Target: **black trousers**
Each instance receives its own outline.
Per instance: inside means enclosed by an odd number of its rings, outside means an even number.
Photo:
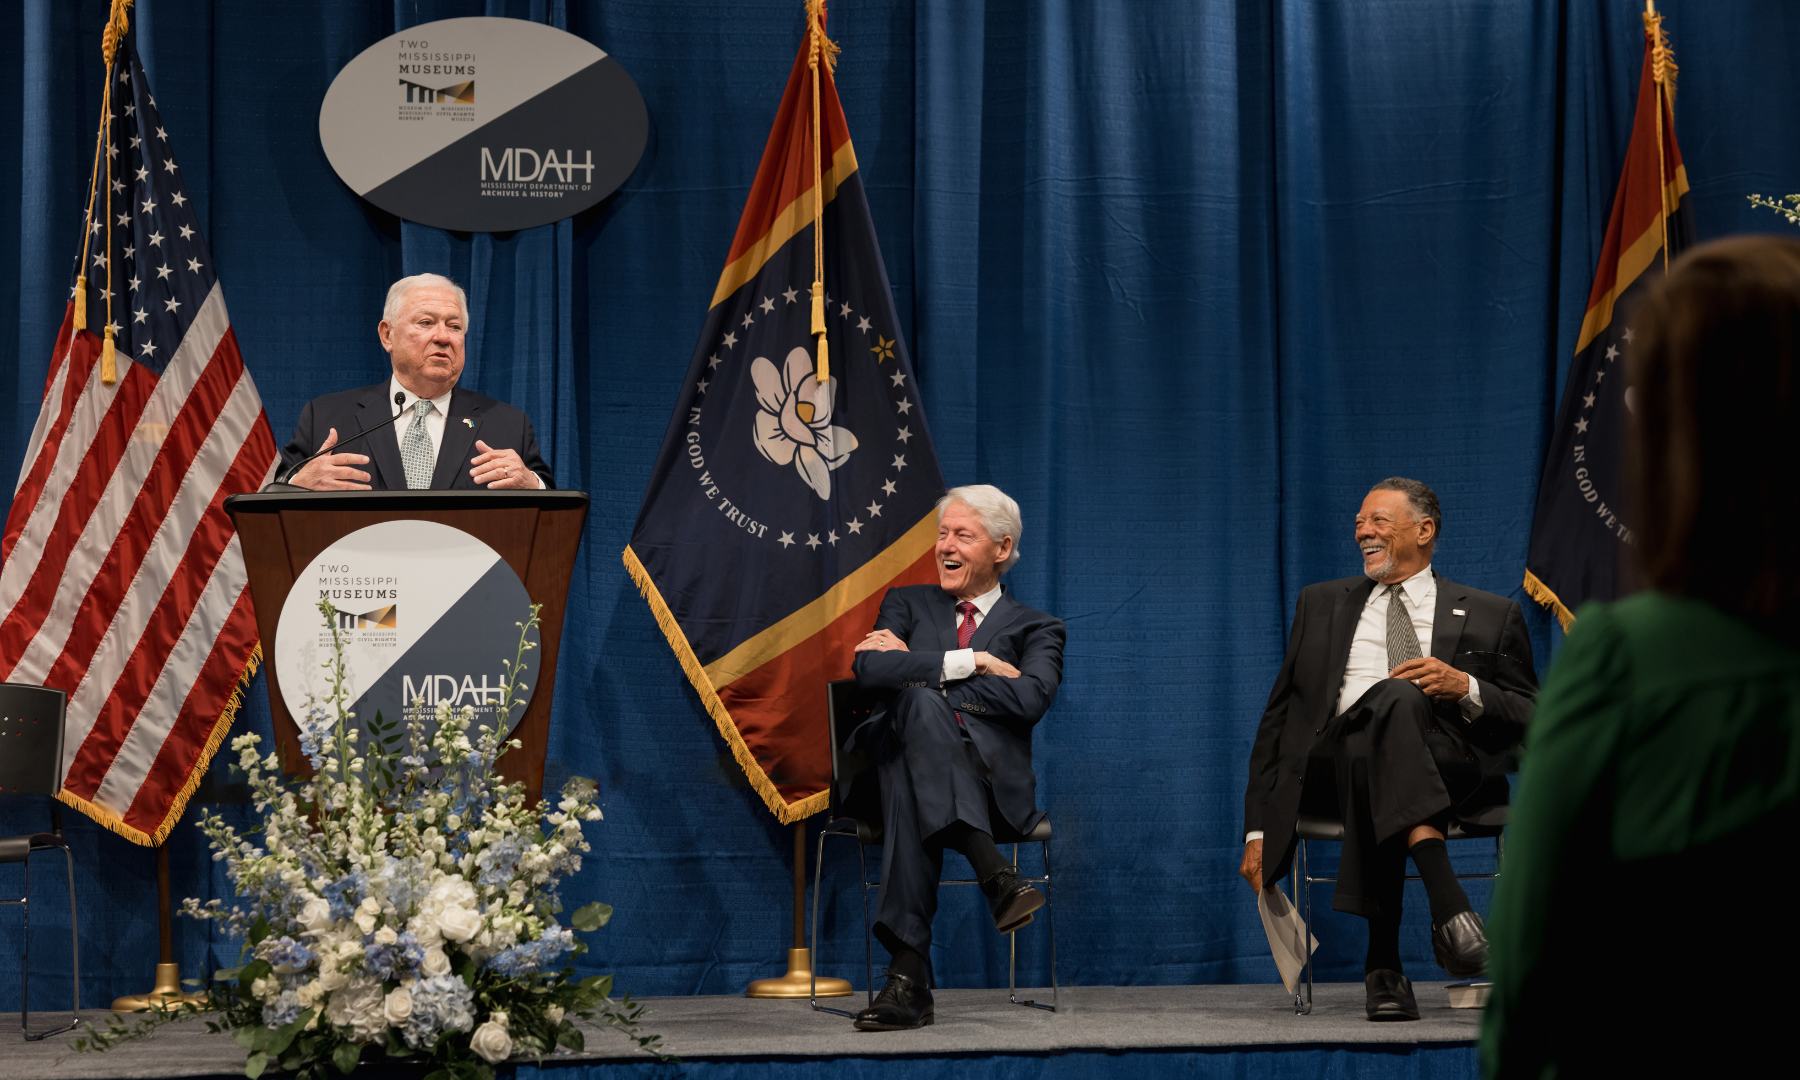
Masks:
[[[992,836],[994,824],[1003,820],[994,802],[981,756],[940,691],[923,687],[907,687],[897,692],[884,721],[865,731],[864,738],[875,759],[880,783],[884,833],[881,878],[874,935],[892,953],[904,945],[928,957],[946,840],[945,831],[958,822]]]
[[[1480,767],[1461,739],[1440,725],[1430,698],[1409,680],[1385,679],[1375,684],[1347,710],[1332,720],[1314,745],[1302,797],[1302,810],[1341,813],[1345,832],[1333,908],[1363,916],[1398,915],[1404,883],[1407,831],[1425,821],[1443,826],[1446,812],[1466,804],[1485,789]],[[1493,801],[1504,802],[1504,777],[1497,778],[1503,792]]]

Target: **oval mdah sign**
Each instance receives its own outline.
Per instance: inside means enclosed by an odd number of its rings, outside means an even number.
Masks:
[[[339,176],[362,198],[409,221],[456,231],[509,232],[562,219],[594,205],[618,188],[636,167],[646,142],[649,118],[640,92],[616,60],[580,37],[538,23],[510,18],[470,17],[425,23],[384,39],[354,58],[330,84],[320,112],[320,136],[327,157]]]

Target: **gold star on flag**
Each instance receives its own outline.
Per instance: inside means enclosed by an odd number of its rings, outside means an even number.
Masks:
[[[894,354],[893,348],[896,340],[884,339],[878,332],[877,337],[877,344],[870,349],[875,355],[878,364],[886,359],[893,358]]]

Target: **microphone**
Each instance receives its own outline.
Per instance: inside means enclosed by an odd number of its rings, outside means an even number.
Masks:
[[[364,429],[328,447],[318,451],[299,462],[286,475],[290,478],[295,475],[309,463],[327,454],[341,452],[343,447],[351,442],[396,423],[407,413],[402,409],[386,420],[369,428]],[[277,479],[264,487],[263,493],[280,493],[312,490]],[[393,401],[397,408],[405,404],[405,391],[396,391]]]

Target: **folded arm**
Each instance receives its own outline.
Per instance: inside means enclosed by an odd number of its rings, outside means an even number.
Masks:
[[[861,688],[868,689],[898,689],[910,686],[938,687],[941,682],[945,654],[940,650],[911,650],[907,640],[916,625],[909,608],[899,590],[890,590],[884,598],[871,637],[884,631],[900,644],[895,648],[859,648],[853,657],[852,670]]]
[[[978,707],[971,710],[988,719],[1031,725],[1043,717],[1053,703],[1061,681],[1063,651],[1067,630],[1061,620],[1051,619],[1029,631],[1024,640],[1018,661],[1013,666],[1019,672],[1015,677],[1004,674],[996,664],[995,673],[979,674],[946,685],[947,696],[954,707],[965,702]]]

